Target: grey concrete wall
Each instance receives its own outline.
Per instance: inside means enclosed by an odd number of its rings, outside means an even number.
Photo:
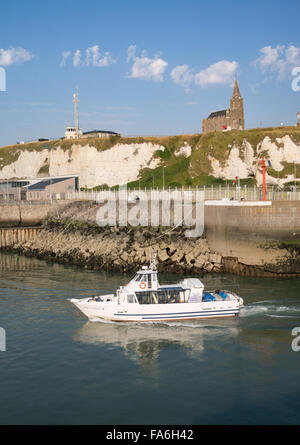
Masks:
[[[51,201],[43,203],[33,203],[21,201],[17,203],[0,203],[0,227],[6,227],[29,226],[40,225],[47,216],[54,214],[64,205],[63,202],[51,202]]]
[[[295,241],[300,240],[300,201],[274,201],[271,206],[267,207],[252,206],[248,207],[220,206],[205,206],[205,231],[209,247],[224,257],[233,257],[237,261],[246,265],[259,265],[263,266],[270,263],[284,263],[286,255],[286,251],[274,248],[277,244],[287,241]]]

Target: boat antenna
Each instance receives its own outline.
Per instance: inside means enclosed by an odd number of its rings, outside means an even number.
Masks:
[[[152,261],[149,267],[152,270],[156,270],[156,266],[157,252],[154,252],[153,254]]]

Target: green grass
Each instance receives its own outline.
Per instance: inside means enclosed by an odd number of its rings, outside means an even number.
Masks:
[[[39,170],[38,175],[49,175],[49,166],[50,168],[49,164],[46,164],[42,166]]]
[[[61,140],[41,142],[33,142],[22,145],[7,146],[0,148],[0,169],[16,161],[23,150],[30,151],[55,150],[59,147],[63,150],[71,152],[72,145],[81,146],[89,145],[94,147],[99,151],[105,151],[117,144],[138,144],[150,142],[165,148],[157,150],[154,156],[160,159],[161,165],[155,169],[144,168],[140,173],[139,180],[129,183],[129,187],[163,187],[163,167],[164,169],[164,187],[198,186],[218,184],[225,185],[226,181],[212,176],[211,164],[209,157],[215,157],[223,167],[228,157],[229,153],[234,144],[243,147],[243,141],[247,140],[251,145],[254,151],[254,155],[258,157],[257,148],[267,135],[273,143],[280,147],[277,139],[289,135],[295,143],[300,144],[300,128],[294,127],[283,127],[271,128],[261,128],[239,131],[208,133],[210,134],[183,135],[163,137],[147,137],[125,138],[118,136],[114,136],[108,139],[92,138],[84,138],[77,140]],[[275,178],[282,178],[294,172],[293,164],[284,163],[284,169],[280,172],[275,171],[271,168],[267,168],[268,173]],[[175,156],[176,152],[186,142],[192,149],[191,157]],[[256,182],[252,177],[241,181],[241,185],[252,185]],[[39,173],[45,174],[47,167],[43,166]],[[244,157],[243,149],[240,149],[240,157]],[[259,158],[263,157],[267,153],[260,153]],[[93,189],[103,188],[103,184]]]

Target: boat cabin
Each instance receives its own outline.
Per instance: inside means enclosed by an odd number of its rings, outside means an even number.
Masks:
[[[184,279],[180,284],[172,285],[160,286],[158,280],[157,272],[155,262],[152,262],[149,267],[144,266],[139,270],[131,281],[125,286],[121,287],[118,293],[119,299],[127,303],[150,304],[159,304],[182,303],[201,301],[204,286],[200,280],[196,279]]]

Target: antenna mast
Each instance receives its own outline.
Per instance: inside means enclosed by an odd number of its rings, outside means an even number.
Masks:
[[[76,86],[75,93],[73,94],[74,112],[75,125],[76,131],[76,135],[78,139],[79,136],[79,126],[78,109],[78,101],[79,103],[78,94],[78,89]]]

